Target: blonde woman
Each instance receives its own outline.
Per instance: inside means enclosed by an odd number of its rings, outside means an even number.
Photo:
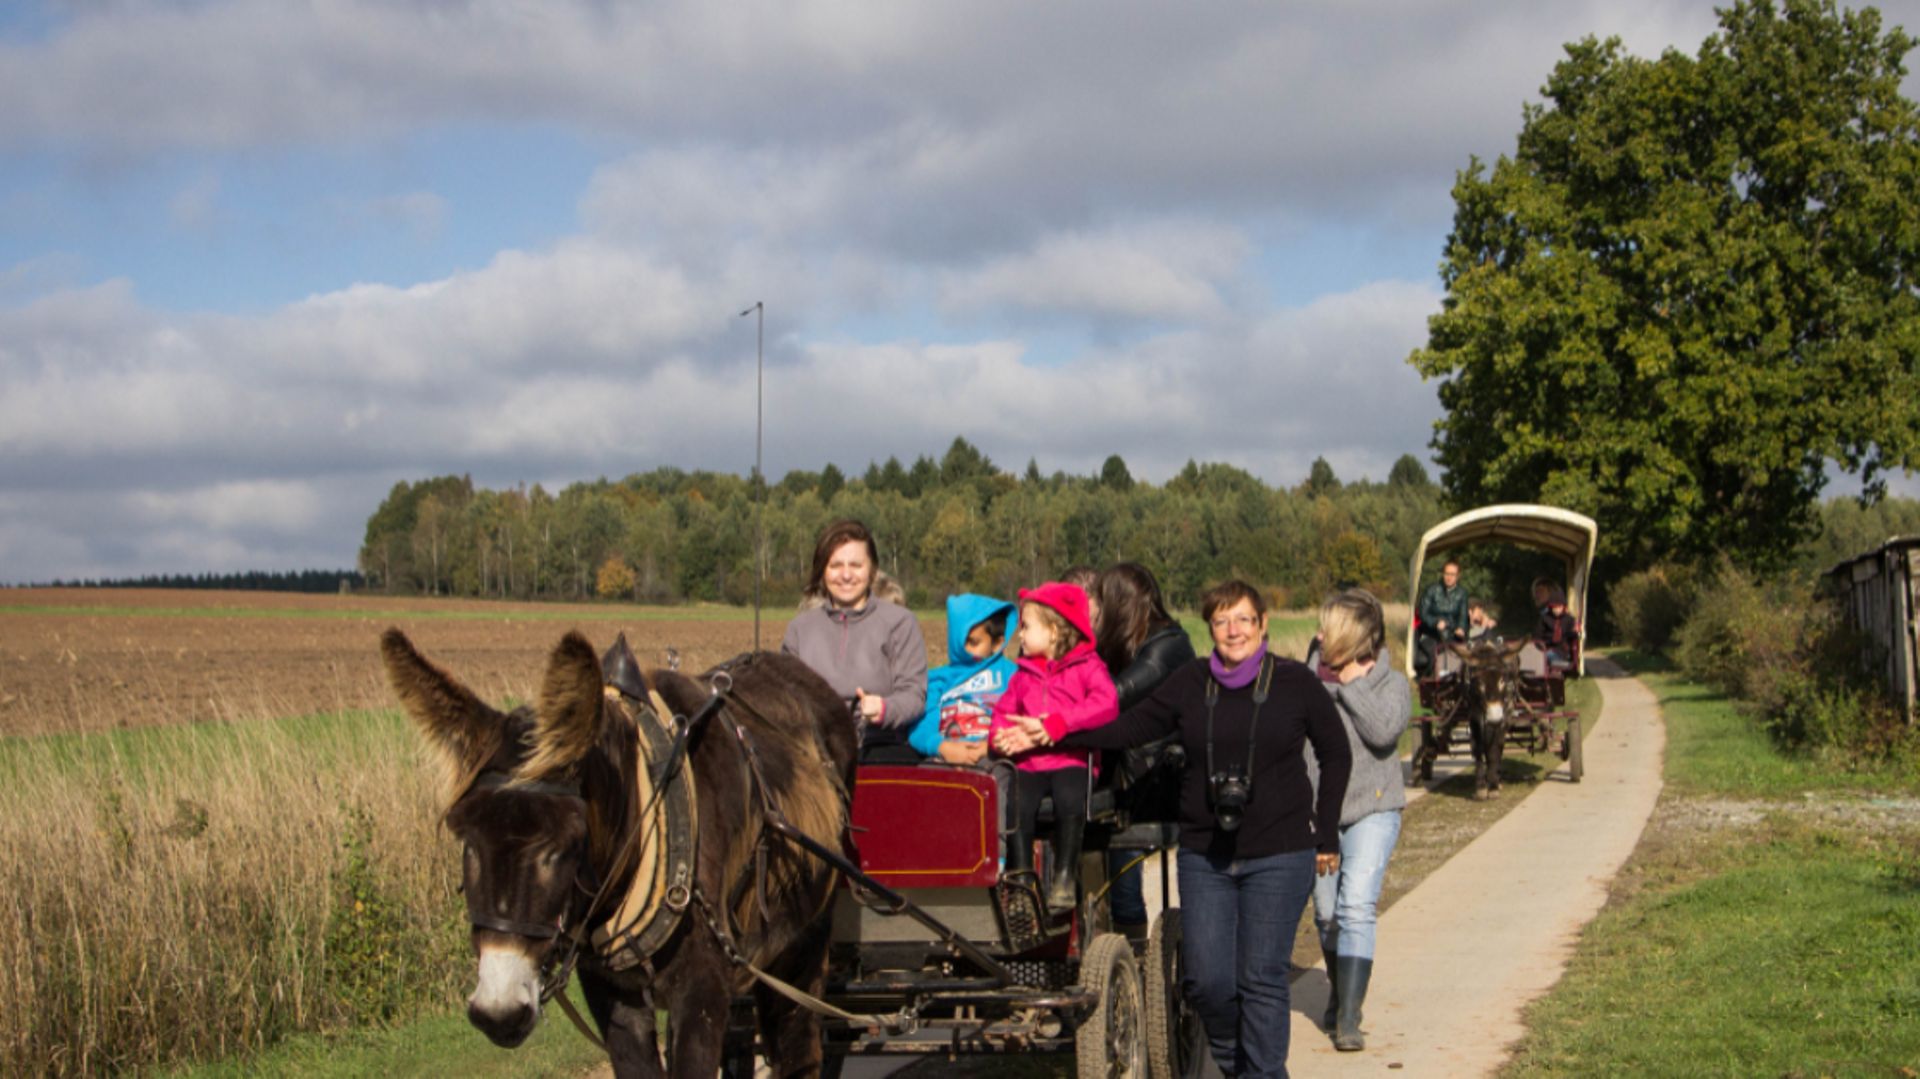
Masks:
[[[1317,877],[1313,896],[1315,919],[1333,988],[1323,1025],[1332,1030],[1337,1050],[1354,1051],[1365,1048],[1360,1026],[1361,1010],[1373,966],[1377,907],[1387,865],[1397,842],[1405,797],[1398,743],[1411,718],[1411,694],[1407,679],[1394,669],[1385,651],[1384,616],[1378,599],[1363,590],[1350,589],[1330,597],[1321,608],[1319,637],[1310,649],[1307,660],[1334,701],[1346,733],[1352,760],[1339,820],[1339,872]],[[1308,746],[1309,768],[1313,770],[1312,749]]]

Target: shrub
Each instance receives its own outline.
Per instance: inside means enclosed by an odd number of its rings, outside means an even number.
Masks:
[[[1779,601],[1749,575],[1725,560],[1710,573],[1696,594],[1692,611],[1675,632],[1673,657],[1685,675],[1734,697],[1754,700],[1754,677],[1791,660],[1801,639],[1803,608]]]
[[[1624,643],[1642,652],[1658,653],[1666,651],[1694,602],[1693,574],[1680,566],[1655,566],[1623,577],[1612,589],[1609,598],[1613,621]]]
[[[357,806],[346,809],[345,834],[341,842],[343,858],[331,877],[332,903],[325,926],[325,981],[329,994],[357,1024],[381,1024],[394,1020],[432,984],[433,978],[422,970],[435,955],[428,932],[412,920],[404,903],[393,894],[393,886],[379,872],[369,852],[374,840],[373,822],[367,810]]]
[[[1780,585],[1763,585],[1728,563],[1721,563],[1700,586],[1694,608],[1675,633],[1673,655],[1685,675],[1742,701],[1757,722],[1782,749],[1830,757],[1843,766],[1858,761],[1891,761],[1920,765],[1920,732],[1909,727],[1859,660],[1867,652],[1857,633],[1847,625],[1832,602]]]

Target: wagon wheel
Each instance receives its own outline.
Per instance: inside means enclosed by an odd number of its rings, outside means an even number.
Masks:
[[[1180,909],[1170,908],[1161,913],[1154,923],[1144,959],[1145,979],[1147,1048],[1151,1079],[1195,1079],[1202,1071],[1207,1050],[1204,1028],[1181,992],[1180,949],[1181,945]]]
[[[1139,972],[1128,941],[1121,934],[1107,933],[1098,935],[1082,955],[1079,980],[1082,987],[1092,992],[1097,1004],[1081,1022],[1075,1035],[1078,1079],[1147,1079],[1146,1044]]]
[[[1415,779],[1423,783],[1431,782],[1434,762],[1438,754],[1432,723],[1420,723],[1421,740],[1420,745],[1415,754]]]
[[[1570,781],[1578,782],[1582,779],[1584,771],[1583,750],[1580,719],[1576,716],[1567,720],[1564,751],[1567,762]]]

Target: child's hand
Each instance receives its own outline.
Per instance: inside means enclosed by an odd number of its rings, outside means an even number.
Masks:
[[[963,765],[975,765],[986,756],[988,746],[985,741],[963,741],[950,739],[942,742],[938,752],[940,759],[950,764]]]
[[[1035,745],[1024,729],[1017,725],[1009,725],[996,732],[992,741],[995,750],[1004,756],[1014,756],[1033,748]]]

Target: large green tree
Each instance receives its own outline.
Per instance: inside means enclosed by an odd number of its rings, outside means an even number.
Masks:
[[[1860,473],[1874,493],[1885,470],[1913,466],[1920,443],[1920,114],[1898,91],[1912,40],[1870,10],[1847,12],[1820,0],[1755,0],[1721,11],[1721,28],[1692,57],[1673,50],[1653,61],[1628,56],[1615,40],[1571,44],[1544,87],[1544,104],[1526,106],[1515,152],[1486,169],[1477,160],[1456,178],[1455,218],[1442,269],[1446,298],[1412,364],[1439,384],[1444,414],[1433,441],[1450,499],[1461,506],[1516,499],[1565,505],[1597,516],[1610,554],[1626,564],[1724,550],[1761,565],[1783,560],[1809,523],[1830,462]]]

